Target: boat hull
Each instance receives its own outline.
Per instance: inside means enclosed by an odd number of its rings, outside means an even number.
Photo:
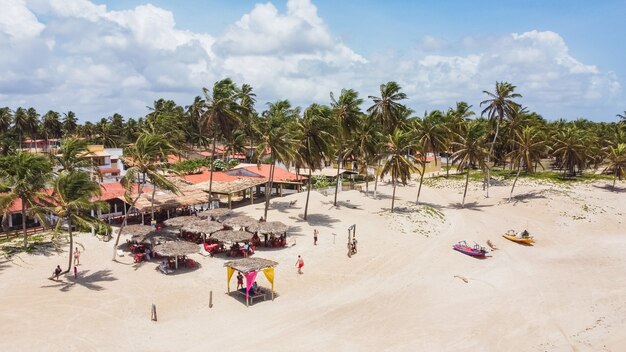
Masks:
[[[458,251],[464,254],[475,257],[484,257],[488,253],[485,251],[478,251],[472,248],[456,244],[454,246],[453,244],[453,249]]]
[[[531,245],[532,244],[535,242],[533,238],[532,237],[522,238],[518,238],[514,235],[508,235],[504,234],[503,237],[514,242]]]

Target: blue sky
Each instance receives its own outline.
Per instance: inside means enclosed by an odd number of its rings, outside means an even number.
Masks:
[[[82,120],[95,120],[118,112],[130,118],[146,114],[146,105],[163,96],[185,105],[217,80],[229,75],[239,83],[250,83],[257,91],[260,110],[265,102],[285,98],[303,107],[313,102],[328,103],[328,92],[355,87],[363,96],[375,95],[379,84],[392,80],[398,81],[409,96],[408,105],[420,114],[425,110],[445,109],[459,100],[469,101],[476,111],[483,97],[482,90],[492,90],[496,79],[513,82],[524,97],[519,102],[549,119],[585,117],[597,121],[615,121],[615,115],[626,110],[624,87],[626,80],[623,15],[626,11],[626,1],[521,1],[505,3],[498,1],[357,1],[297,0],[262,2],[244,0],[234,1],[93,0],[5,0],[0,11],[0,51],[14,54],[0,59],[0,106],[33,106],[40,110],[75,111]]]

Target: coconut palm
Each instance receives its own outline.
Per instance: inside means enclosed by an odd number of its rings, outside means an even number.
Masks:
[[[136,142],[125,149],[124,155],[129,165],[125,173],[120,182],[125,187],[125,198],[130,207],[125,216],[118,232],[114,248],[113,261],[116,257],[116,250],[119,243],[119,239],[123,229],[126,224],[128,215],[134,208],[136,203],[142,194],[148,179],[152,185],[151,210],[152,219],[154,220],[154,200],[157,187],[175,193],[179,193],[178,187],[167,178],[164,172],[165,163],[167,156],[176,152],[175,148],[171,145],[165,137],[159,134],[144,132],[138,137]]]
[[[307,195],[304,213],[304,220],[307,220],[309,198],[311,189],[311,185],[312,171],[321,168],[322,162],[328,158],[332,152],[335,136],[330,132],[335,128],[336,123],[331,116],[331,110],[329,107],[317,104],[313,104],[305,110],[302,118],[297,123],[296,128],[296,139],[301,141],[300,147],[297,152],[304,165],[308,168],[309,172],[308,176],[309,182],[307,189]]]
[[[514,108],[520,106],[513,99],[523,97],[519,94],[513,92],[517,87],[507,82],[496,82],[495,93],[484,91],[482,92],[488,95],[489,99],[485,100],[480,103],[480,106],[486,105],[485,109],[481,112],[481,116],[487,113],[488,120],[494,122],[496,126],[494,136],[490,146],[489,153],[487,156],[489,164],[491,156],[493,153],[493,149],[498,137],[499,129],[501,123],[505,116],[510,115]],[[489,197],[490,169],[486,168],[486,196]]]
[[[526,127],[521,131],[516,131],[516,135],[513,141],[514,147],[513,151],[508,155],[511,159],[512,164],[516,166],[518,170],[513,183],[508,201],[511,201],[516,183],[523,167],[530,174],[533,170],[532,165],[535,163],[543,167],[540,161],[541,157],[546,154],[549,148],[546,144],[545,136],[543,134],[540,130],[534,127]]]
[[[423,145],[427,147],[426,152],[429,148],[433,152],[435,165],[437,165],[437,156],[439,152],[447,149],[449,133],[450,132],[444,121],[443,115],[439,110],[434,110],[422,119],[419,124],[419,128],[415,130],[417,136],[419,140],[419,144]]]
[[[41,207],[46,204],[47,194],[43,191],[52,177],[52,168],[47,157],[26,152],[18,151],[17,153],[4,157],[0,158],[0,189],[4,191],[0,195],[0,210],[4,215],[10,206],[18,200],[22,201],[21,202],[22,228],[24,237],[24,249],[27,245],[27,234],[26,227],[28,215],[36,217],[42,224],[46,224],[45,215]]]
[[[205,96],[205,108],[202,117],[204,126],[207,130],[211,130],[213,134],[212,139],[212,158],[215,159],[216,151],[216,143],[219,132],[224,137],[229,139],[233,131],[240,123],[242,110],[237,101],[238,91],[235,85],[231,79],[227,78],[215,83],[211,93],[207,88],[203,88],[203,92]],[[213,167],[210,168],[209,189],[209,196],[212,191],[213,171]]]
[[[268,109],[263,113],[263,117],[258,122],[257,129],[260,139],[256,146],[253,156],[253,160],[260,164],[262,162],[261,158],[269,149],[270,153],[269,159],[270,167],[270,173],[268,181],[265,187],[265,203],[264,218],[267,219],[267,213],[269,206],[270,195],[273,185],[273,179],[276,161],[286,164],[290,161],[295,160],[295,148],[297,141],[292,136],[291,127],[297,120],[300,112],[299,108],[292,108],[288,101],[284,100],[273,103],[268,103]]]
[[[363,102],[363,99],[359,98],[358,92],[352,89],[342,89],[341,93],[338,99],[336,99],[333,93],[330,93],[332,113],[335,119],[336,127],[338,132],[336,138],[338,144],[336,185],[334,199],[334,204],[336,207],[339,184],[340,167],[342,162],[342,156],[344,152],[344,145],[345,143],[357,127],[358,119],[361,114],[360,106]]]
[[[472,105],[469,105],[465,102],[461,101],[456,103],[455,109],[449,108],[444,118],[448,133],[448,149],[446,155],[446,178],[450,177],[449,176],[450,165],[449,164],[451,155],[449,151],[454,151],[451,144],[457,136],[461,135],[464,133],[463,129],[467,120],[476,114],[471,110]]]
[[[620,118],[620,119],[622,123],[626,123],[626,112],[625,110],[623,114],[617,114],[616,117]]]
[[[615,187],[617,178],[621,181],[626,174],[626,143],[620,143],[615,146],[610,147],[607,155],[607,159],[609,163],[605,170],[605,171],[613,170],[614,178],[612,187],[615,192],[616,189]]]
[[[23,144],[24,136],[26,136],[30,133],[31,129],[29,125],[29,118],[27,114],[27,110],[19,106],[15,111],[13,118],[13,131],[19,139],[19,145],[21,150]]]
[[[78,125],[78,120],[76,117],[75,113],[71,111],[66,112],[68,113],[64,113],[64,117],[62,123],[63,135],[65,136],[74,135],[77,133]]]
[[[65,171],[60,173],[53,182],[52,205],[47,209],[60,219],[64,219],[67,223],[69,239],[69,258],[68,269],[64,272],[69,272],[72,266],[73,240],[73,226],[77,225],[81,227],[96,226],[102,221],[96,217],[88,215],[97,211],[108,209],[108,203],[96,200],[101,194],[101,189],[98,183],[91,180],[90,175],[84,171],[75,171],[71,172]],[[56,224],[58,230],[61,221]]]
[[[62,131],[62,124],[60,120],[60,116],[58,112],[50,110],[42,118],[42,131],[44,135],[46,140],[53,138],[60,138]]]
[[[380,84],[380,97],[372,96],[368,96],[368,98],[373,100],[373,105],[367,109],[367,112],[371,113],[379,122],[382,127],[383,133],[388,134],[392,133],[395,129],[402,121],[402,115],[407,108],[398,101],[408,99],[405,93],[401,92],[401,87],[395,81],[391,81],[386,84]]]
[[[379,130],[376,122],[370,115],[360,114],[354,132],[347,141],[344,151],[343,159],[350,158],[357,161],[358,169],[358,173],[365,175],[366,189],[365,194],[367,195],[369,191],[369,179],[368,166],[376,162],[378,155],[377,151],[382,139],[382,135]]]
[[[393,188],[391,212],[394,211],[396,188],[399,181],[405,186],[410,179],[412,172],[416,171],[414,163],[414,157],[410,155],[410,151],[415,149],[416,143],[414,135],[409,131],[405,132],[400,128],[396,128],[391,135],[386,136],[386,148],[383,153],[385,160],[381,172],[381,178],[388,174],[391,178]]]
[[[70,136],[70,137],[64,139],[61,145],[58,153],[54,157],[59,168],[59,171],[65,171],[72,172],[81,167],[85,167],[89,166],[88,158],[85,157],[88,153],[88,143],[86,140],[79,138]]]
[[[4,108],[0,108],[0,134],[5,134],[7,130],[8,131],[13,120],[13,116],[10,109],[7,107],[2,107]]]
[[[466,170],[466,180],[462,203],[462,208],[464,206],[469,180],[470,172],[473,167],[477,165],[484,169],[488,169],[489,167],[485,162],[488,152],[485,147],[486,138],[484,125],[478,121],[470,121],[466,123],[464,134],[458,137],[459,140],[451,143],[457,148],[456,152],[452,154],[453,163],[457,163],[457,168],[461,171]]]
[[[556,132],[554,136],[553,154],[556,158],[556,162],[563,170],[566,175],[572,176],[576,175],[576,171],[582,172],[585,168],[587,164],[588,156],[589,135],[584,132],[584,131],[572,126],[568,126],[563,129]]]

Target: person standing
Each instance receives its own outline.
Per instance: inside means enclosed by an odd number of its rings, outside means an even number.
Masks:
[[[301,256],[299,254],[297,259],[296,266],[298,269],[298,274],[302,274],[302,267],[304,266],[304,262]]]
[[[80,256],[81,252],[80,252],[78,247],[76,247],[73,256],[74,254],[74,264],[75,266],[80,264]]]
[[[243,288],[243,276],[241,272],[238,272],[237,279],[237,290],[239,290],[239,288]]]
[[[61,265],[57,265],[57,267],[55,268],[53,276],[54,276],[55,280],[59,281],[59,275],[61,274],[62,270],[60,266]]]
[[[77,277],[77,268],[78,267],[74,266],[74,272],[75,280]]]
[[[319,233],[317,229],[314,229],[314,245],[317,245],[318,237],[318,233]]]

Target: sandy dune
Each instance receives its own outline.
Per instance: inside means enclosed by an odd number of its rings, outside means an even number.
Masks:
[[[622,252],[626,245],[626,195],[599,188],[605,184],[588,184],[572,187],[520,182],[515,202],[506,203],[509,186],[492,187],[492,197],[485,200],[478,184],[471,184],[466,209],[457,208],[462,196],[462,182],[448,181],[423,187],[421,199],[426,205],[415,206],[416,185],[398,188],[397,213],[389,214],[391,186],[379,185],[379,200],[355,191],[339,193],[340,207],[332,207],[332,198],[312,191],[308,222],[302,221],[306,192],[275,200],[268,220],[281,220],[293,226],[295,246],[280,250],[258,250],[256,255],[280,262],[276,274],[277,299],[246,307],[241,300],[226,295],[225,257],[207,258],[194,254],[203,267],[195,271],[167,277],[155,271],[156,263],[133,264],[128,255],[116,263],[110,261],[112,242],[104,243],[85,233],[76,239],[84,248],[78,281],[68,276],[58,283],[46,279],[56,264],[67,265],[67,253],[13,256],[10,261],[0,260],[0,332],[0,351],[207,351],[251,351],[623,351],[626,340],[626,259]],[[483,261],[452,251],[451,245],[463,239],[485,245],[489,239],[499,248]],[[501,238],[501,234],[509,228],[527,228],[538,238],[535,247],[522,246]],[[346,254],[347,227],[356,223],[359,253],[349,259]],[[237,209],[256,218],[262,214],[262,204]],[[295,262],[299,253],[305,260],[304,275],[296,275]],[[157,304],[159,322],[150,321],[150,304]],[[312,234],[314,227],[320,229],[319,246],[313,246]],[[209,309],[208,298],[212,289],[214,307]],[[297,198],[296,206],[288,209],[287,202]],[[265,278],[259,277],[259,284],[267,286]]]

